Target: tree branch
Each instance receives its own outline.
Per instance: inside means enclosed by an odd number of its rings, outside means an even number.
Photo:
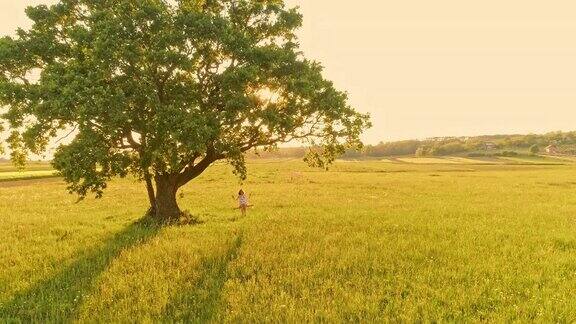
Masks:
[[[53,143],[56,144],[57,144],[68,137],[69,136],[74,132],[77,130],[78,125],[75,125],[73,129],[68,133]]]
[[[177,183],[178,187],[180,187],[197,177],[208,168],[211,164],[217,160],[224,158],[224,155],[217,153],[213,145],[208,145],[208,147],[206,154],[202,160],[196,164],[192,165],[188,165],[178,176]]]
[[[142,145],[135,140],[133,136],[132,131],[131,129],[126,128],[125,131],[124,135],[125,135],[131,147],[131,148],[138,149],[142,146]]]

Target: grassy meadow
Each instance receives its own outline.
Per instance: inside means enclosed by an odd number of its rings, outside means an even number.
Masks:
[[[0,182],[19,180],[49,178],[56,176],[56,172],[52,169],[49,163],[43,162],[30,162],[25,168],[21,170],[15,167],[10,163],[0,162]]]
[[[147,204],[144,185],[132,179],[114,180],[102,200],[89,199],[76,203],[77,197],[67,194],[63,181],[53,178],[0,182],[0,322],[90,321],[281,322],[433,321],[496,322],[509,321],[576,322],[576,163],[548,158],[501,160],[443,159],[426,160],[340,161],[328,172],[307,168],[302,162],[277,160],[252,161],[249,165],[249,179],[244,185],[253,205],[246,218],[240,217],[232,197],[240,186],[227,164],[216,165],[181,190],[180,206],[201,218],[202,225],[159,228],[138,223]],[[0,166],[0,180],[3,172],[15,172],[8,167]]]

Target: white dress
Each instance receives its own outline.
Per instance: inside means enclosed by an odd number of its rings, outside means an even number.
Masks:
[[[240,195],[238,198],[240,206],[247,206],[248,204],[248,199],[246,195]]]

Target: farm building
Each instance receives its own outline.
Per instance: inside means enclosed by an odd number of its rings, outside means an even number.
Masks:
[[[498,145],[496,143],[492,142],[485,142],[484,145],[485,150],[494,150],[498,148]]]
[[[559,152],[558,148],[557,146],[552,144],[553,145],[550,145],[545,148],[545,152],[548,154],[558,154]]]

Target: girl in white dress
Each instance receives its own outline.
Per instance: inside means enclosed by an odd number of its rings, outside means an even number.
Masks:
[[[243,217],[244,215],[245,217],[247,208],[249,207],[248,198],[247,194],[241,189],[238,194],[238,195],[237,199],[239,204],[239,208],[241,211]]]

